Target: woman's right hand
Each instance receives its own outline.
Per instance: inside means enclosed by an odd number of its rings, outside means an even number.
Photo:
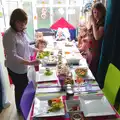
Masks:
[[[37,66],[41,63],[39,60],[32,60],[34,61],[30,61],[30,65],[34,65]]]

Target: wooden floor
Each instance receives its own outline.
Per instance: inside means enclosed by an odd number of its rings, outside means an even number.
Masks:
[[[10,107],[8,107],[8,108],[3,110],[1,114],[0,112],[0,120],[23,120],[22,116],[19,116],[17,113],[15,104],[14,95],[14,87],[12,84],[9,91],[9,94],[8,99],[11,103]]]

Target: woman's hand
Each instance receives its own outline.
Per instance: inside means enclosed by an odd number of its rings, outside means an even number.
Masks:
[[[33,60],[35,61],[30,61],[30,65],[33,65],[38,66],[41,62],[38,60]]]

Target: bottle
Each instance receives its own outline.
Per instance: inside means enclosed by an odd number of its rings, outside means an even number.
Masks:
[[[74,94],[71,84],[67,84],[66,93],[66,99],[68,100],[72,100],[74,95]]]

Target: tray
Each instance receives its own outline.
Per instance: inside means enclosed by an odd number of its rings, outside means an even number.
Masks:
[[[52,75],[48,76],[44,75],[44,71],[43,73],[37,72],[36,75],[36,82],[41,82],[50,81],[54,81],[58,80],[58,78],[56,74],[56,71],[54,70],[50,70],[54,73]]]
[[[39,98],[35,97],[35,101],[34,110],[33,117],[49,117],[60,116],[64,116],[65,115],[65,111],[63,107],[61,110],[60,110],[56,112],[49,112],[48,114],[47,110],[49,109],[48,100],[40,100]],[[62,98],[61,96],[61,99],[63,102]]]
[[[80,98],[81,106],[82,106],[82,110],[84,114],[85,117],[98,116],[102,116],[115,115],[115,112],[112,108],[105,96],[92,95],[88,95],[82,96],[81,94]]]

